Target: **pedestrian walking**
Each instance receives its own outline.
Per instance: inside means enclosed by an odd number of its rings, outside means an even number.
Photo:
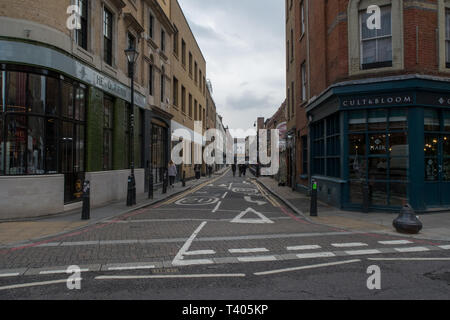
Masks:
[[[236,168],[237,170],[236,165],[237,164],[232,164],[232,168],[233,176],[234,178],[236,174]]]
[[[169,163],[168,169],[169,181],[171,187],[174,188],[175,177],[177,176],[177,170],[176,166],[172,160]]]

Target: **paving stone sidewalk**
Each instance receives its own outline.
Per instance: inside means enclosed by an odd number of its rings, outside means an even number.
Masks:
[[[101,222],[139,209],[162,201],[184,192],[199,185],[217,177],[225,172],[225,168],[211,175],[211,178],[207,177],[203,177],[199,180],[191,180],[186,182],[186,187],[183,187],[181,182],[175,184],[175,188],[168,188],[167,194],[163,194],[161,189],[154,190],[154,199],[148,199],[148,194],[138,194],[136,199],[137,205],[132,207],[126,207],[126,200],[110,203],[101,207],[91,208],[90,216],[90,220],[85,221],[81,220],[81,208],[68,212],[57,215],[18,221],[0,221],[0,245],[23,244],[35,241],[43,238],[57,235]]]
[[[376,212],[366,213],[350,211],[344,211],[320,202],[318,202],[318,217],[310,217],[310,197],[305,193],[293,191],[290,187],[283,187],[279,186],[277,181],[269,177],[261,177],[257,180],[278,197],[283,199],[300,213],[308,219],[314,222],[326,224],[336,227],[359,231],[370,232],[379,232],[394,235],[399,235],[392,225],[393,220],[398,216],[398,213],[388,212]],[[449,211],[432,213],[420,214],[419,218],[423,224],[423,229],[418,235],[407,235],[413,238],[420,239],[424,239],[450,241],[450,209]]]

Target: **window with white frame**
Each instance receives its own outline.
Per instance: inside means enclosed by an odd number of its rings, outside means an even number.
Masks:
[[[306,65],[304,61],[301,66],[301,70],[302,88],[302,101],[306,101],[306,88],[307,84],[306,69]]]
[[[449,68],[450,68],[450,10],[448,7],[446,10],[446,67]]]
[[[300,6],[301,14],[301,34],[302,36],[305,32],[305,15],[304,6],[304,2],[302,2]]]
[[[108,65],[112,65],[112,52],[113,30],[113,15],[105,6],[104,11],[103,17],[104,46],[104,60]]]
[[[381,9],[381,29],[369,29],[367,21],[371,14],[364,10],[360,12],[360,33],[361,55],[361,69],[365,70],[369,69],[387,67],[392,67],[393,63],[392,40],[392,19],[391,6],[383,6]]]

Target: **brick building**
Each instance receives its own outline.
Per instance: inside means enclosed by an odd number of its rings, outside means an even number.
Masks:
[[[206,127],[206,62],[177,1],[169,0],[0,0],[0,219],[37,216],[58,213],[80,207],[81,185],[85,179],[91,181],[91,202],[94,207],[112,201],[126,199],[127,179],[130,172],[130,142],[134,141],[137,193],[143,193],[148,186],[146,181],[152,168],[156,184],[161,183],[170,155],[172,132],[176,129],[184,129],[193,135],[195,120],[202,121],[200,135]],[[130,68],[124,50],[132,46],[139,52],[135,70],[135,136],[130,136],[131,89]],[[72,28],[74,12],[73,5],[80,7],[78,28]],[[194,175],[190,165],[187,169],[187,178]]]
[[[304,13],[306,34],[296,38],[295,43],[297,47],[296,64],[306,66],[296,73],[300,81],[296,86],[298,90],[305,92],[306,96],[295,108],[306,110],[309,128],[309,176],[319,181],[319,196],[325,201],[341,208],[361,210],[363,199],[363,186],[368,184],[370,209],[396,210],[407,201],[416,209],[423,211],[450,206],[450,102],[450,2],[445,0],[369,0],[317,1],[305,0],[297,2],[299,18]],[[381,29],[372,29],[367,21],[374,13],[366,11],[370,5],[378,5],[380,9]]]

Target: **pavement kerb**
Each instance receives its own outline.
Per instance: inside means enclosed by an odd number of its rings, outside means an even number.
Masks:
[[[278,193],[274,191],[265,184],[260,180],[256,178],[254,180],[261,185],[268,191],[277,198],[290,208],[295,213],[303,218],[307,221],[311,223],[318,223],[313,221],[299,210],[290,202],[286,199],[278,194]]]
[[[212,176],[205,181],[192,185],[183,190],[173,193],[163,198],[156,200],[148,202],[143,203],[139,205],[124,210],[120,212],[109,217],[104,218],[99,220],[92,220],[84,226],[80,226],[78,227],[42,237],[34,238],[25,241],[6,244],[4,245],[0,245],[0,248],[13,248],[18,246],[30,244],[34,243],[38,241],[44,241],[47,239],[56,237],[61,236],[65,234],[75,232],[97,224],[100,224],[138,210],[160,203],[166,201],[171,198],[178,196],[212,180],[218,179],[226,174],[230,170],[225,170],[216,176]],[[38,221],[36,220],[29,220],[27,221],[24,220],[15,222],[21,222]],[[13,222],[15,221],[0,221],[3,222]]]
[[[307,221],[313,224],[330,227],[344,231],[356,231],[349,228],[344,228],[340,226],[336,226],[323,223],[311,220],[310,218],[305,215],[299,210],[290,202],[271,189],[259,179],[255,178],[253,179],[261,185],[272,194],[285,204],[295,213],[303,218]],[[424,238],[420,237],[420,238],[415,235],[412,235],[404,233],[396,233],[393,231],[384,231],[376,230],[378,231],[368,230],[363,230],[358,231],[364,233],[376,234],[380,234],[400,237],[401,238],[408,238],[416,240],[442,241],[442,240],[429,237]]]

